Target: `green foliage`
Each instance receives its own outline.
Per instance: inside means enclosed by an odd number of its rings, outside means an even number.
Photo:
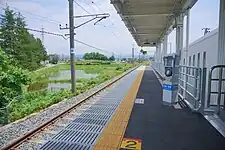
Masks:
[[[113,54],[110,58],[109,56],[109,60],[111,61],[115,61],[115,58]]]
[[[108,60],[107,56],[104,55],[97,52],[95,53],[96,52],[93,52],[89,53],[85,53],[83,57],[85,60]]]
[[[81,60],[79,61],[78,62],[77,60],[76,65],[107,65],[108,63],[108,65],[112,63],[109,61],[95,60],[84,60],[86,61]]]
[[[0,48],[0,62],[1,60],[0,67],[0,104],[0,108],[4,107],[8,104],[10,100],[19,95],[22,94],[22,85],[25,84],[29,83],[30,79],[27,71],[25,71],[22,69],[9,64],[9,60],[3,51]]]
[[[16,120],[24,117],[30,114],[41,110],[66,98],[69,98],[73,96],[70,91],[69,89],[63,89],[57,92],[48,92],[47,90],[35,92],[29,92],[25,93],[22,100],[17,102],[13,104],[13,109],[11,113],[11,121],[15,121]],[[113,64],[93,65],[78,65],[77,68],[79,70],[83,70],[88,73],[98,73],[99,75],[95,78],[85,79],[83,78],[77,79],[77,87],[75,96],[86,91],[91,88],[95,87],[95,86],[104,82],[122,73],[127,70],[134,66],[131,64],[123,64],[111,63]],[[63,69],[67,69],[69,68],[69,64],[60,64],[60,65],[50,68],[45,69],[37,72],[42,75],[50,69],[51,71],[49,72],[55,71],[58,69],[62,70]],[[35,79],[37,79],[37,75],[35,75]],[[49,81],[52,82],[58,82],[56,81]]]
[[[49,63],[56,64],[57,64],[59,60],[59,56],[56,54],[51,54],[48,56],[49,62]]]
[[[1,15],[2,21],[1,19],[0,26],[1,24],[0,30],[1,34],[0,35],[0,45],[2,49],[6,54],[9,58],[11,64],[25,69],[34,70],[40,67],[40,62],[46,60],[46,58],[47,54],[43,45],[40,39],[36,38],[27,31],[26,26],[25,18],[19,13],[15,13],[14,11],[9,9],[9,7],[8,6],[5,10],[3,15]]]

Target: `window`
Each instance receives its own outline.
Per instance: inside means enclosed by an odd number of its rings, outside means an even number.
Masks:
[[[189,56],[189,62],[188,63],[190,67],[191,65],[191,56]],[[191,72],[190,68],[189,68],[187,73],[190,74]]]
[[[203,68],[207,67],[206,66],[206,52],[203,52]]]
[[[200,53],[198,53],[197,60],[197,67],[200,67]]]
[[[195,67],[195,55],[193,55],[193,59],[192,66]],[[195,73],[195,69],[192,69],[192,74],[194,77]]]
[[[193,55],[193,59],[192,66],[195,66],[195,55]]]
[[[191,66],[191,56],[189,56],[189,66]]]

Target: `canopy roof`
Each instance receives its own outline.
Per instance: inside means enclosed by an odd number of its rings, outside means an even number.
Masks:
[[[120,15],[126,26],[139,46],[154,46],[167,32],[171,28],[175,21],[174,20],[175,16],[181,14],[181,13],[186,11],[187,8],[191,8],[197,1],[198,0],[111,0],[111,4],[112,3],[116,9],[116,10]]]

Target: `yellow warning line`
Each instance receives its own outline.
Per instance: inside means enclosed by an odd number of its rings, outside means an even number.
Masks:
[[[130,116],[137,93],[142,79],[145,68],[146,67],[140,67],[139,70],[141,70],[133,84],[124,98],[114,114],[111,120],[108,124],[104,129],[95,145],[93,149],[96,150],[115,150],[120,148],[120,144],[121,142],[127,126]]]

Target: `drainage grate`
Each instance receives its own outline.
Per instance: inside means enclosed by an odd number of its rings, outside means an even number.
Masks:
[[[62,141],[72,143],[76,143],[87,144],[91,145],[93,144],[95,140],[98,135],[97,133],[87,132],[82,131],[66,130],[63,129],[63,130],[59,132],[56,136],[54,136],[52,140],[55,141]]]
[[[118,105],[115,104],[107,105],[102,104],[104,105],[99,104],[95,104],[91,106],[91,108],[100,107],[105,107],[113,109],[116,109]]]
[[[83,113],[88,113],[101,114],[110,114],[110,115],[115,111],[109,110],[97,110],[93,109],[91,110],[87,110]]]
[[[105,120],[109,119],[111,116],[109,115],[95,114],[82,113],[79,117],[80,118],[85,118],[92,119]]]
[[[89,145],[85,145],[74,143],[70,143],[59,141],[48,141],[47,143],[40,148],[40,150],[91,150],[91,146]]]
[[[107,122],[107,120],[98,120],[94,119],[82,118],[77,118],[72,122],[75,123],[80,123],[87,124],[100,125],[105,126]]]
[[[109,106],[101,107],[89,107],[88,110],[96,110],[101,111],[99,110],[106,111],[113,111],[114,109],[115,108],[110,108],[110,104]]]
[[[86,124],[82,124],[72,123],[68,125],[65,129],[66,130],[74,130],[83,131],[90,132],[99,133],[103,128],[103,126],[94,125]]]

